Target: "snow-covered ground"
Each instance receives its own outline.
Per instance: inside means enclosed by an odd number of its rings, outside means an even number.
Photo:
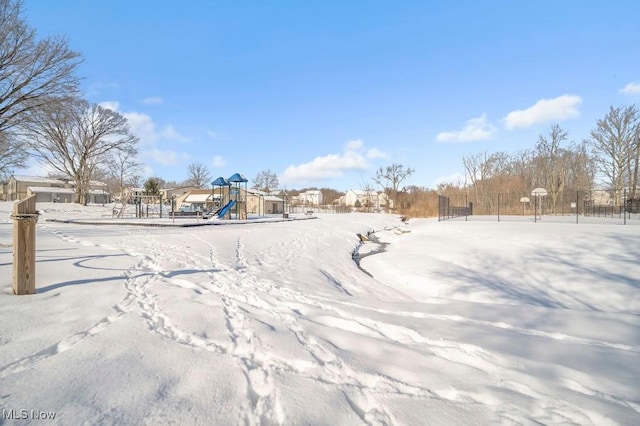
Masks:
[[[37,235],[37,295],[15,296],[11,292],[12,248],[0,248],[0,405],[4,417],[33,417],[34,413],[54,412],[59,424],[482,424],[640,424],[640,220],[624,226],[610,218],[577,225],[569,218],[545,218],[538,224],[527,218],[438,222],[432,219],[412,220],[405,226],[396,216],[373,214],[326,214],[312,220],[240,225],[169,228],[46,222],[46,218],[98,219],[111,213],[111,207],[41,204]],[[0,244],[11,243],[10,203],[0,203]],[[358,236],[373,230],[371,240],[358,248],[360,270],[352,258]]]

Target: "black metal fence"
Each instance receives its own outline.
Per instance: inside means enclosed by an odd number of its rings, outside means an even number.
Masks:
[[[463,217],[467,218],[469,216],[473,214],[473,203],[469,203],[465,197],[464,205],[452,205],[451,199],[452,198],[440,195],[438,198],[438,221],[441,221],[453,218]]]
[[[640,194],[632,194],[625,190],[618,191],[597,189],[589,191],[564,191],[542,195],[534,195],[523,193],[475,193],[471,190],[466,194],[460,194],[438,197],[438,216],[440,221],[463,216],[467,217],[472,214],[476,216],[496,216],[498,221],[509,216],[529,216],[537,220],[544,216],[574,216],[577,222],[580,217],[595,217],[619,219],[623,221],[640,219]]]

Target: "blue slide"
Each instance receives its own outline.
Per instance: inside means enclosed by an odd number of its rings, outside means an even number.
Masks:
[[[236,204],[235,200],[230,200],[220,211],[218,214],[218,218],[223,218],[230,209]]]

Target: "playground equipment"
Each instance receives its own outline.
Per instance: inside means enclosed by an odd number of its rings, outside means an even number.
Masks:
[[[218,214],[223,208],[219,206],[226,206],[230,200],[225,200],[225,197],[223,189],[227,187],[227,195],[229,191],[228,189],[231,185],[228,180],[222,177],[218,177],[218,178],[211,182],[212,188],[212,201],[214,201],[213,205],[209,212],[208,216],[211,217]],[[220,187],[220,191],[218,199],[218,205],[216,208],[215,201],[215,191],[216,187]]]
[[[233,208],[236,203],[236,201],[232,199],[226,205],[220,209],[217,215],[220,219],[224,218],[225,215]]]
[[[247,216],[247,205],[246,200],[241,197],[241,184],[244,183],[245,185],[244,190],[245,198],[247,193],[247,186],[248,180],[243,176],[238,173],[236,173],[226,180],[234,187],[229,191],[230,199],[234,199],[235,211],[236,219],[246,220]]]

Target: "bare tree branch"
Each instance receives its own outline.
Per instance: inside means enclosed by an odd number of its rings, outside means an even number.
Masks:
[[[69,49],[66,39],[59,37],[51,37],[37,41],[35,32],[22,17],[22,1],[8,0],[0,0],[0,158],[0,174],[13,167],[19,168],[25,165],[27,155],[22,149],[23,143],[18,137],[15,130],[27,122],[31,114],[50,105],[57,99],[77,92],[79,80],[74,73],[81,60],[80,54]]]
[[[48,108],[37,114],[31,115],[31,122],[26,133],[28,143],[35,155],[55,170],[72,178],[76,182],[77,203],[86,203],[90,180],[99,163],[107,162],[110,156],[118,151],[129,152],[135,149],[138,138],[131,134],[126,118],[116,112],[94,104],[90,105],[87,101],[77,98],[59,100],[56,108]]]
[[[211,175],[208,169],[204,164],[197,162],[198,163],[193,163],[188,166],[188,177],[187,181],[189,184],[198,188],[203,188],[208,186],[211,180]]]
[[[268,169],[258,173],[258,174],[253,180],[253,188],[259,190],[266,192],[270,192],[278,187],[279,183],[277,175],[269,169]]]
[[[630,186],[632,196],[634,198],[638,183],[638,171],[640,163],[640,112],[634,105],[624,107],[611,107],[607,115],[602,119],[598,120],[596,128],[592,130],[589,141],[595,152],[600,172],[604,175],[611,187],[615,191],[616,203],[619,202],[620,191],[626,186]]]

